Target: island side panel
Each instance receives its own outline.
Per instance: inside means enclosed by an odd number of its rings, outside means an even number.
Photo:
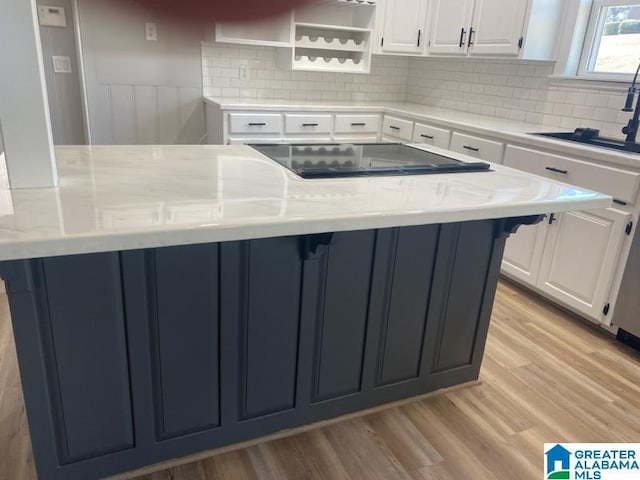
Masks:
[[[440,225],[395,228],[391,231],[392,237],[387,254],[389,258],[389,268],[385,274],[384,291],[380,296],[384,302],[379,312],[382,316],[375,381],[375,386],[382,386],[419,378],[421,370],[428,307],[431,302],[431,289],[440,233]]]
[[[125,318],[121,286],[121,272],[118,252],[100,254],[80,255],[2,263],[2,275],[6,279],[17,351],[37,470],[43,478],[57,478],[58,466],[129,450],[134,447],[134,439]]]
[[[312,321],[315,328],[315,344],[313,349],[312,402],[317,402],[360,392],[362,388],[363,356],[366,337],[371,275],[376,233],[373,229],[359,232],[345,232],[335,234],[329,246],[322,251],[317,287],[319,292]]]
[[[442,388],[477,379],[479,374],[498,280],[499,272],[507,234],[504,220],[478,221],[444,225],[441,243],[452,245],[448,252],[442,250],[437,259],[437,281],[434,285],[434,295],[442,300],[431,302],[429,314],[430,321],[427,328],[427,356],[424,360],[429,363],[431,374],[429,380],[432,389]]]
[[[156,419],[156,438],[160,440],[216,428],[220,425],[219,346],[219,244],[204,244],[150,250],[145,253],[149,299],[149,326],[151,337],[152,362]]]
[[[504,221],[487,221],[287,237],[98,254],[99,263],[90,255],[0,263],[2,276],[9,279],[9,295],[36,461],[43,478],[86,479],[97,478],[208,449],[215,448],[472,380],[478,377],[504,243]],[[105,419],[98,409],[84,416],[85,429],[92,428],[101,450],[89,442],[83,451],[95,456],[83,461],[57,455],[65,445],[52,413],[75,401],[68,396],[49,396],[50,371],[59,367],[42,332],[72,325],[76,318],[92,316],[98,307],[96,335],[115,343],[107,348],[110,362],[105,377],[124,387],[130,383],[134,409],[120,402],[103,406],[113,424],[101,432]],[[74,365],[64,364],[67,376],[84,367],[78,352],[90,359],[106,345],[76,345],[74,341],[61,344]],[[58,289],[47,291],[43,264],[56,265]],[[96,301],[69,305],[68,289],[86,291],[85,297]],[[49,314],[48,305],[58,297],[64,299],[54,318]],[[99,285],[86,280],[87,272],[100,274]],[[117,429],[122,440],[113,444],[113,429]],[[92,339],[92,331],[77,334]]]

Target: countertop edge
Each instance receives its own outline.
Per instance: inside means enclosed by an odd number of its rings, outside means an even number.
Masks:
[[[352,216],[341,218],[300,220],[249,225],[230,225],[168,230],[158,229],[135,233],[117,232],[97,236],[86,235],[61,239],[35,240],[23,240],[14,244],[9,242],[0,244],[0,261],[21,260],[25,259],[126,250],[134,250],[192,244],[210,243],[313,234],[331,232],[352,231],[422,225],[506,218],[564,212],[568,211],[606,208],[612,205],[612,197],[602,195],[592,199],[550,201],[545,203],[533,202],[518,205],[434,212],[387,214],[364,216]]]

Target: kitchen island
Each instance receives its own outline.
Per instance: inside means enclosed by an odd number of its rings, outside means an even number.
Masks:
[[[505,238],[521,224],[537,223],[545,213],[608,207],[612,198],[496,165],[491,172],[307,181],[245,146],[169,146],[165,147],[61,147],[56,150],[61,183],[59,188],[7,192],[0,200],[0,273],[6,282],[36,465],[40,478],[77,479],[97,478],[464,383],[478,378]]]

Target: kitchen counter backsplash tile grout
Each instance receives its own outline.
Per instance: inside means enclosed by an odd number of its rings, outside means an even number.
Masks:
[[[619,137],[621,128],[628,121],[628,114],[621,111],[624,92],[610,89],[587,89],[557,83],[547,77],[553,72],[553,62],[541,62],[501,59],[422,58],[395,56],[374,56],[371,75],[292,71],[279,69],[276,64],[276,49],[272,47],[238,46],[202,42],[203,94],[210,97],[267,100],[374,102],[409,102],[531,123],[553,126],[563,130],[586,126],[600,129],[604,135]],[[240,79],[240,66],[247,66],[248,80]]]
[[[629,114],[621,111],[625,91],[622,86],[619,92],[609,88],[603,90],[579,88],[569,85],[558,84],[548,77],[553,73],[553,62],[526,62],[515,60],[478,59],[472,60],[421,58],[412,58],[410,62],[406,101],[416,103],[526,122],[553,126],[567,130],[586,126],[600,129],[604,135],[620,137],[622,127],[628,120]]]
[[[371,75],[318,72],[306,72],[278,69],[276,63],[276,48],[272,47],[235,46],[213,43],[202,43],[203,84],[204,96],[228,98],[276,99],[281,100],[383,102],[401,102],[405,100],[409,63],[408,57],[374,57]],[[240,79],[240,66],[246,66],[248,71],[248,80]]]

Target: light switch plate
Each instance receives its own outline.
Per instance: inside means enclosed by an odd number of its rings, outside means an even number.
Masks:
[[[53,65],[54,73],[72,73],[71,61],[70,57],[66,56],[52,56]]]
[[[156,23],[145,23],[145,36],[146,40],[151,41],[157,41],[157,27]]]
[[[55,6],[39,5],[38,8],[38,17],[40,26],[63,27],[61,28],[67,27],[66,16],[64,7]]]

